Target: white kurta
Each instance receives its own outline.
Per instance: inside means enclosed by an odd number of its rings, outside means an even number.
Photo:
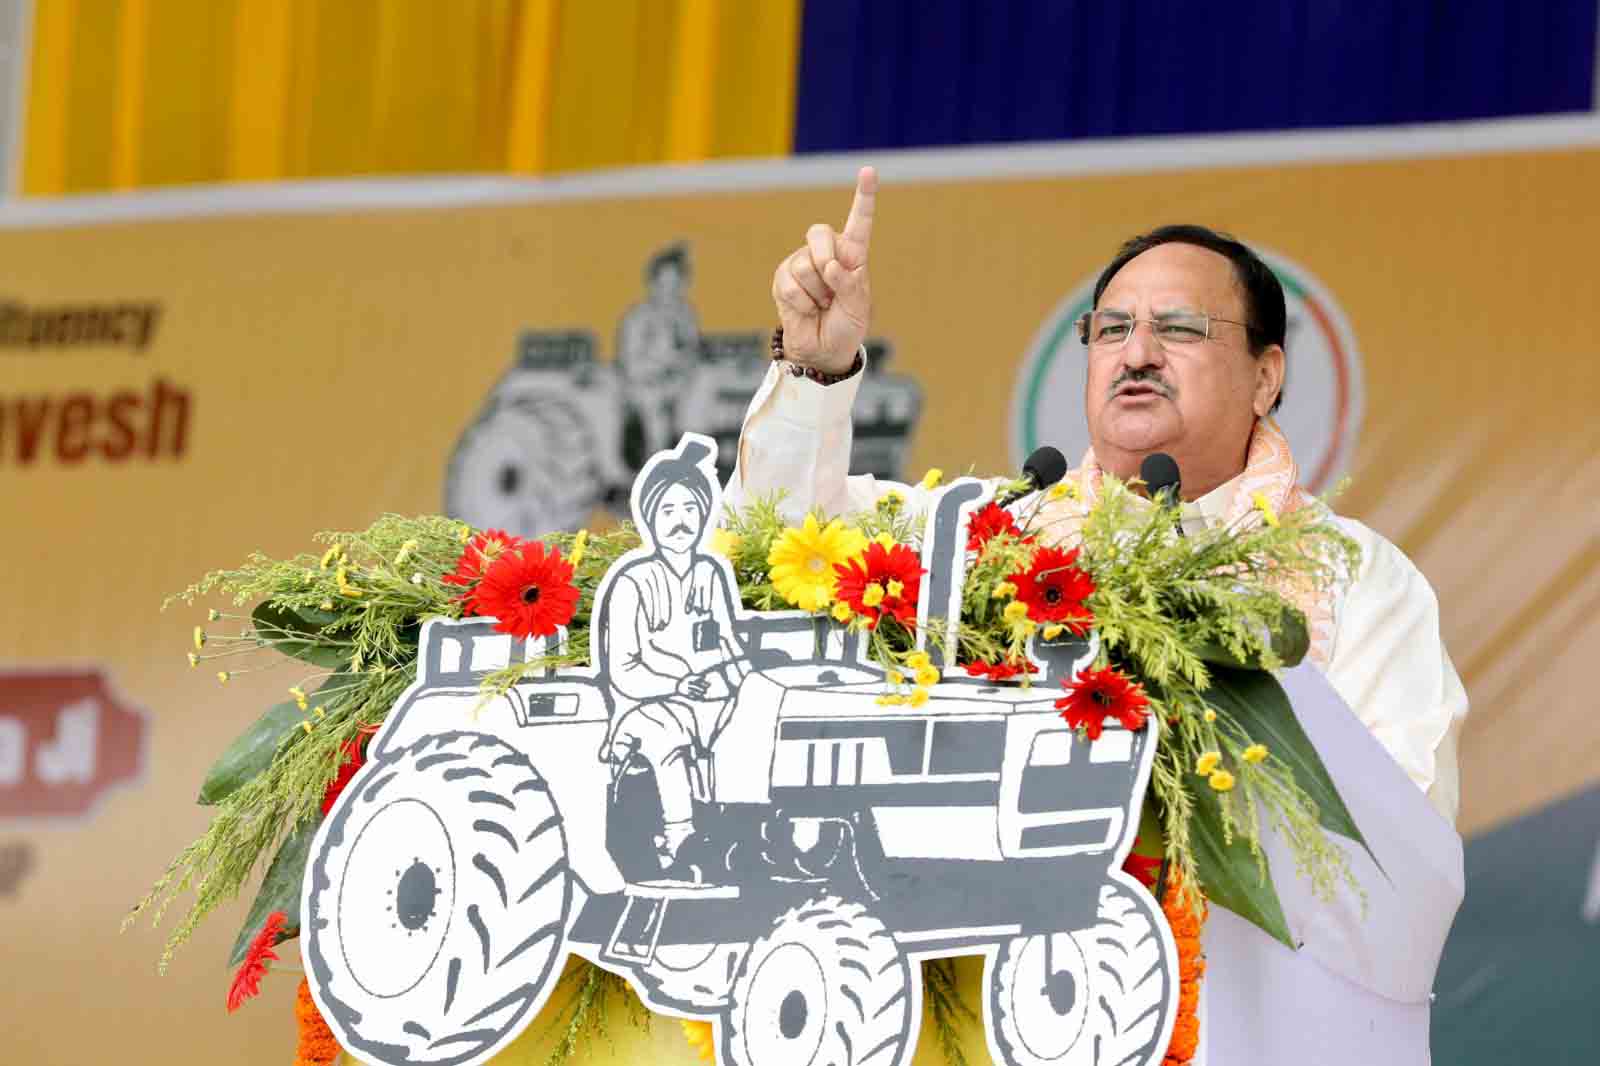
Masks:
[[[1326,904],[1284,883],[1292,866],[1286,855],[1275,870],[1286,913],[1305,950],[1292,952],[1226,912],[1215,912],[1204,937],[1210,964],[1202,989],[1202,1057],[1238,1066],[1244,1048],[1211,1027],[1231,1016],[1248,1025],[1250,1061],[1276,1062],[1291,1051],[1302,1066],[1340,1062],[1427,1063],[1428,992],[1443,940],[1462,894],[1460,841],[1452,829],[1460,798],[1455,742],[1468,707],[1465,692],[1440,638],[1437,600],[1427,581],[1398,548],[1360,522],[1341,517],[1337,520],[1362,549],[1362,562],[1340,601],[1326,681],[1393,761],[1385,765],[1374,747],[1345,743],[1330,766],[1363,831],[1385,837],[1373,846],[1388,873],[1413,854],[1420,860],[1415,875],[1385,877],[1358,864],[1369,902],[1344,897]],[[890,489],[901,491],[912,509],[924,509],[930,496],[920,488],[848,473],[852,436],[851,412],[861,375],[829,387],[793,376],[775,364],[749,406],[740,441],[737,467],[724,499],[736,507],[750,498],[784,490],[783,512],[794,521],[813,506],[833,515],[865,510]],[[1186,506],[1186,523],[1212,523],[1225,492],[1221,489]],[[1385,779],[1387,807],[1376,810],[1351,795],[1369,780]],[[1426,796],[1393,790],[1395,765]],[[1374,1048],[1388,1048],[1393,1053],[1374,1059]]]

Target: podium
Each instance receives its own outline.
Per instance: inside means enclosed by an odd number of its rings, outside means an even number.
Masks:
[[[1279,675],[1296,715],[1323,760],[1373,854],[1342,838],[1330,838],[1346,853],[1362,892],[1341,886],[1332,900],[1317,899],[1304,879],[1295,876],[1292,855],[1276,829],[1262,834],[1279,899],[1300,949],[1294,952],[1230,912],[1213,907],[1203,935],[1208,968],[1201,986],[1199,1066],[1271,1066],[1291,1062],[1304,1066],[1417,1066],[1430,1062],[1428,1047],[1432,985],[1446,938],[1464,895],[1463,841],[1314,667],[1304,664]]]

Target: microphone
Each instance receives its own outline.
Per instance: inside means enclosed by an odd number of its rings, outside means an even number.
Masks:
[[[1064,477],[1068,469],[1068,464],[1062,452],[1055,447],[1046,445],[1035,450],[1023,465],[1023,478],[1025,485],[1021,488],[998,494],[994,501],[999,507],[1007,506],[1029,493],[1049,488]]]
[[[1181,500],[1180,494],[1181,482],[1179,467],[1173,457],[1163,451],[1147,455],[1141,464],[1139,476],[1146,486],[1152,500],[1162,507],[1177,510]],[[1180,519],[1176,525],[1180,536],[1185,536]]]

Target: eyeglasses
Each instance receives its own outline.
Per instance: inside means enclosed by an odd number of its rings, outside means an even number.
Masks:
[[[1166,349],[1196,344],[1212,339],[1212,324],[1217,323],[1235,324],[1250,329],[1248,323],[1213,316],[1201,311],[1181,310],[1160,313],[1149,319],[1140,319],[1121,311],[1111,310],[1097,310],[1080,316],[1078,323],[1080,341],[1090,347],[1103,350],[1121,350],[1125,345],[1139,323],[1146,323],[1159,344]]]

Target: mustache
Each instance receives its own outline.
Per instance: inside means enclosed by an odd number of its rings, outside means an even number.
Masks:
[[[678,523],[666,533],[666,536],[672,536],[678,533],[687,533],[691,534],[695,531],[689,525],[682,523]]]
[[[1173,399],[1176,389],[1165,381],[1155,371],[1143,368],[1128,368],[1119,374],[1110,385],[1107,391],[1108,398],[1113,397],[1124,384],[1135,383],[1147,385],[1161,394],[1164,398]]]

